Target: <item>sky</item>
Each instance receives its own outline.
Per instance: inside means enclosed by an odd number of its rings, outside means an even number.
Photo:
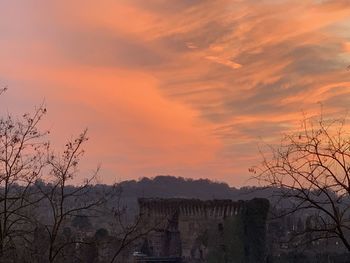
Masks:
[[[41,127],[51,130],[50,139],[59,148],[68,140],[88,127],[90,139],[85,147],[87,153],[81,163],[81,178],[101,164],[99,182],[110,183],[122,180],[161,175],[168,175],[224,181],[235,187],[251,184],[248,169],[259,162],[259,144],[276,144],[283,134],[294,131],[305,113],[310,116],[320,113],[320,104],[326,114],[337,115],[348,111],[350,103],[350,71],[346,70],[350,62],[350,2],[346,0],[329,1],[302,0],[97,0],[0,0],[0,86],[8,86],[8,91],[0,97],[0,114],[10,112],[16,115],[33,110],[44,101],[49,111]]]

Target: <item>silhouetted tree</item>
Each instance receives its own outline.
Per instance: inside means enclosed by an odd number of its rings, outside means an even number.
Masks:
[[[258,180],[265,185],[277,188],[275,194],[281,202],[289,201],[289,207],[285,209],[283,215],[294,213],[307,213],[312,216],[312,221],[308,222],[306,228],[296,234],[301,243],[310,242],[317,240],[335,238],[339,239],[350,252],[350,201],[349,197],[350,191],[350,139],[345,120],[326,120],[321,116],[319,120],[311,119],[304,119],[301,130],[285,136],[279,146],[270,146],[268,151],[263,153],[263,161],[261,165],[250,170]]]
[[[81,185],[74,187],[70,187],[69,183],[75,178],[78,170],[78,166],[80,159],[84,152],[82,148],[83,143],[87,140],[87,132],[86,130],[75,139],[67,143],[62,154],[49,153],[47,162],[49,167],[49,174],[52,181],[49,186],[44,188],[38,187],[43,196],[44,200],[48,203],[50,219],[48,223],[45,227],[49,236],[49,245],[48,258],[49,262],[55,262],[59,256],[64,257],[64,249],[72,244],[85,243],[78,240],[71,240],[68,242],[64,239],[60,238],[61,233],[64,228],[73,218],[78,216],[82,213],[103,203],[104,198],[87,199],[83,197],[88,197],[92,187],[92,184],[98,172],[98,169]]]
[[[36,194],[32,187],[35,181],[39,178],[42,171],[45,166],[45,154],[48,144],[43,139],[47,132],[41,132],[38,128],[38,124],[47,111],[43,106],[35,110],[34,114],[24,114],[21,118],[17,119],[9,114],[0,118],[0,257],[6,257],[6,251],[15,249],[19,242],[24,246],[33,230],[32,225],[32,219],[31,215],[34,204],[40,201],[41,197]],[[5,90],[3,89],[0,94]]]
[[[115,234],[114,232],[115,241],[114,242],[107,238],[108,232],[106,233],[101,229],[96,232],[96,237],[100,237],[100,240],[97,245],[101,247],[113,245],[112,253],[107,257],[103,260],[110,263],[118,262],[124,256],[123,253],[129,250],[131,246],[136,244],[134,243],[141,240],[145,237],[166,221],[166,217],[158,222],[152,223],[147,223],[147,220],[145,220],[147,216],[140,213],[133,218],[130,218],[127,207],[123,202],[123,190],[120,185],[116,185],[113,191],[115,204],[111,208],[106,208],[103,212],[113,216],[114,220],[114,224]]]
[[[87,262],[86,259],[92,262],[99,257],[98,253],[100,248],[104,251],[109,250],[108,257],[104,257],[105,262],[115,262],[130,246],[153,230],[155,226],[144,227],[142,214],[131,219],[127,214],[127,208],[121,204],[121,185],[116,186],[94,186],[93,184],[99,171],[98,167],[82,184],[73,186],[76,180],[80,160],[84,152],[83,148],[84,144],[88,139],[86,130],[76,138],[67,142],[62,153],[58,153],[53,150],[45,137],[49,132],[39,130],[40,121],[46,113],[46,108],[42,105],[31,114],[25,114],[20,118],[15,118],[9,114],[4,117],[0,117],[0,262],[51,262]],[[112,233],[102,237],[85,234],[88,227],[93,225],[88,218],[92,214],[102,220],[107,217],[114,218],[115,226]],[[77,235],[69,226],[78,226],[81,235]],[[3,87],[0,91],[0,95],[7,89]],[[108,207],[107,202],[113,202],[112,206]],[[91,256],[80,255],[86,252]]]

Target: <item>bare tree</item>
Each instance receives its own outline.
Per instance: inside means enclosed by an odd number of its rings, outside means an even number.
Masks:
[[[87,179],[80,185],[72,186],[72,180],[76,178],[80,159],[84,153],[83,144],[88,140],[86,130],[75,139],[67,143],[62,154],[58,154],[48,151],[47,160],[50,184],[33,184],[37,188],[42,196],[39,208],[47,207],[46,213],[50,216],[46,223],[40,217],[37,221],[38,225],[43,226],[48,237],[47,242],[47,247],[42,251],[44,257],[39,257],[38,262],[72,262],[78,247],[84,246],[89,247],[94,243],[101,248],[106,248],[112,253],[107,260],[111,262],[116,262],[117,258],[133,244],[142,238],[154,229],[154,227],[145,227],[142,223],[143,218],[141,214],[132,219],[127,215],[126,207],[121,204],[122,191],[118,185],[108,187],[98,194],[94,193],[94,188],[93,184],[98,174],[99,168]],[[86,235],[80,238],[75,234],[74,238],[68,239],[64,237],[64,230],[71,225],[72,219],[83,214],[101,219],[113,217],[115,221],[115,232],[112,239],[99,240],[98,244]],[[108,208],[108,202],[112,204],[111,208]],[[79,257],[75,257],[79,262]]]
[[[271,186],[277,189],[275,193],[279,201],[284,202],[284,215],[295,213],[308,213],[312,222],[309,222],[304,230],[297,234],[302,242],[307,241],[323,240],[333,238],[340,239],[348,251],[350,251],[350,197],[350,137],[344,119],[338,120],[326,120],[321,116],[318,120],[305,118],[302,123],[302,128],[298,131],[285,136],[279,146],[269,146],[267,152],[263,152],[263,161],[261,165],[250,170],[258,180],[266,186]],[[289,204],[286,208],[286,200]]]
[[[29,215],[31,206],[40,201],[40,197],[38,197],[31,187],[35,181],[38,179],[45,164],[44,158],[46,149],[48,145],[43,139],[47,132],[42,132],[38,129],[38,125],[41,119],[46,113],[46,109],[42,106],[37,109],[33,115],[25,114],[20,119],[16,119],[10,115],[0,118],[0,257],[6,257],[5,252],[11,249],[15,249],[17,239],[26,239],[31,230],[31,219]]]
[[[161,226],[168,222],[166,217],[156,222],[149,223],[148,220],[147,215],[140,213],[132,220],[128,217],[127,207],[122,205],[122,188],[119,188],[119,191],[117,191],[117,199],[116,206],[112,209],[112,213],[116,222],[117,230],[116,237],[119,241],[113,252],[109,262],[114,263],[119,259],[123,251],[127,250],[131,245],[135,245],[135,242],[139,242],[149,234],[154,231]]]
[[[39,130],[40,122],[46,113],[46,108],[42,105],[34,111],[34,114],[25,114],[19,118],[15,118],[8,114],[0,119],[0,262],[73,262],[72,258],[79,245],[90,245],[87,239],[81,238],[74,234],[67,238],[65,231],[71,224],[72,219],[83,214],[104,217],[100,212],[100,207],[112,200],[112,195],[118,197],[113,209],[109,211],[116,221],[117,228],[114,236],[117,246],[112,248],[112,253],[108,261],[116,262],[118,256],[132,244],[150,232],[154,228],[146,228],[142,225],[143,219],[141,215],[134,220],[125,220],[126,210],[121,206],[119,193],[116,187],[112,187],[110,191],[100,193],[96,195],[93,184],[99,172],[99,167],[81,185],[74,185],[79,169],[79,162],[84,153],[83,146],[88,139],[86,130],[77,137],[66,144],[63,153],[59,154],[52,150],[45,136],[50,132]],[[7,89],[3,87],[0,91],[0,95]]]
[[[149,218],[144,214],[140,213],[136,214],[134,210],[127,207],[123,194],[123,188],[118,184],[108,187],[109,189],[103,194],[107,199],[105,203],[95,210],[98,217],[103,219],[111,233],[105,228],[97,229],[94,237],[87,240],[90,240],[90,244],[82,249],[81,254],[82,257],[86,257],[88,249],[90,252],[94,250],[94,257],[97,257],[91,262],[106,262],[110,263],[123,262],[130,259],[130,257],[135,250],[139,250],[148,234],[163,226],[168,222],[166,217],[155,222],[150,222]]]
[[[50,176],[52,182],[44,187],[38,186],[41,193],[48,206],[50,218],[47,224],[45,224],[45,228],[49,237],[48,242],[48,261],[53,262],[57,261],[59,257],[65,257],[65,250],[69,245],[84,244],[84,242],[76,239],[72,240],[68,240],[62,239],[62,231],[70,222],[72,218],[101,204],[105,200],[102,198],[91,199],[92,195],[89,194],[93,187],[92,185],[98,173],[98,168],[83,184],[72,187],[72,181],[76,176],[80,159],[84,152],[82,148],[83,143],[88,140],[86,130],[75,139],[66,143],[64,152],[61,155],[51,152],[48,157],[47,161],[49,166]]]

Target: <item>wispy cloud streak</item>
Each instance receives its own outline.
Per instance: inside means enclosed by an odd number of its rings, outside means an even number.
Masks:
[[[228,181],[233,184],[243,184],[247,178],[247,168],[256,161],[258,141],[274,142],[284,133],[295,129],[302,112],[318,113],[320,101],[325,111],[334,114],[348,110],[350,98],[350,72],[346,70],[350,60],[350,40],[348,34],[350,18],[350,4],[347,0],[333,1],[250,0],[244,1],[155,0],[87,1],[37,1],[30,4],[14,1],[0,4],[1,16],[0,30],[1,82],[11,87],[5,106],[20,111],[24,102],[28,105],[45,97],[52,109],[50,125],[59,131],[55,137],[59,142],[70,128],[73,132],[84,126],[91,126],[90,164],[93,160],[104,162],[106,183],[118,178],[131,178],[166,173],[183,176],[204,177]]]

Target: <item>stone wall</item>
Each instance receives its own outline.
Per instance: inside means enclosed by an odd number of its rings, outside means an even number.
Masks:
[[[155,229],[149,234],[143,246],[143,251],[150,256],[171,257],[177,257],[182,259],[182,262],[191,263],[195,263],[204,262],[208,263],[241,262],[253,263],[256,262],[264,262],[265,258],[266,220],[269,207],[269,202],[265,199],[253,199],[249,201],[215,200],[204,201],[195,199],[148,199],[140,198],[139,203],[140,213],[143,218],[145,227],[154,226]]]

